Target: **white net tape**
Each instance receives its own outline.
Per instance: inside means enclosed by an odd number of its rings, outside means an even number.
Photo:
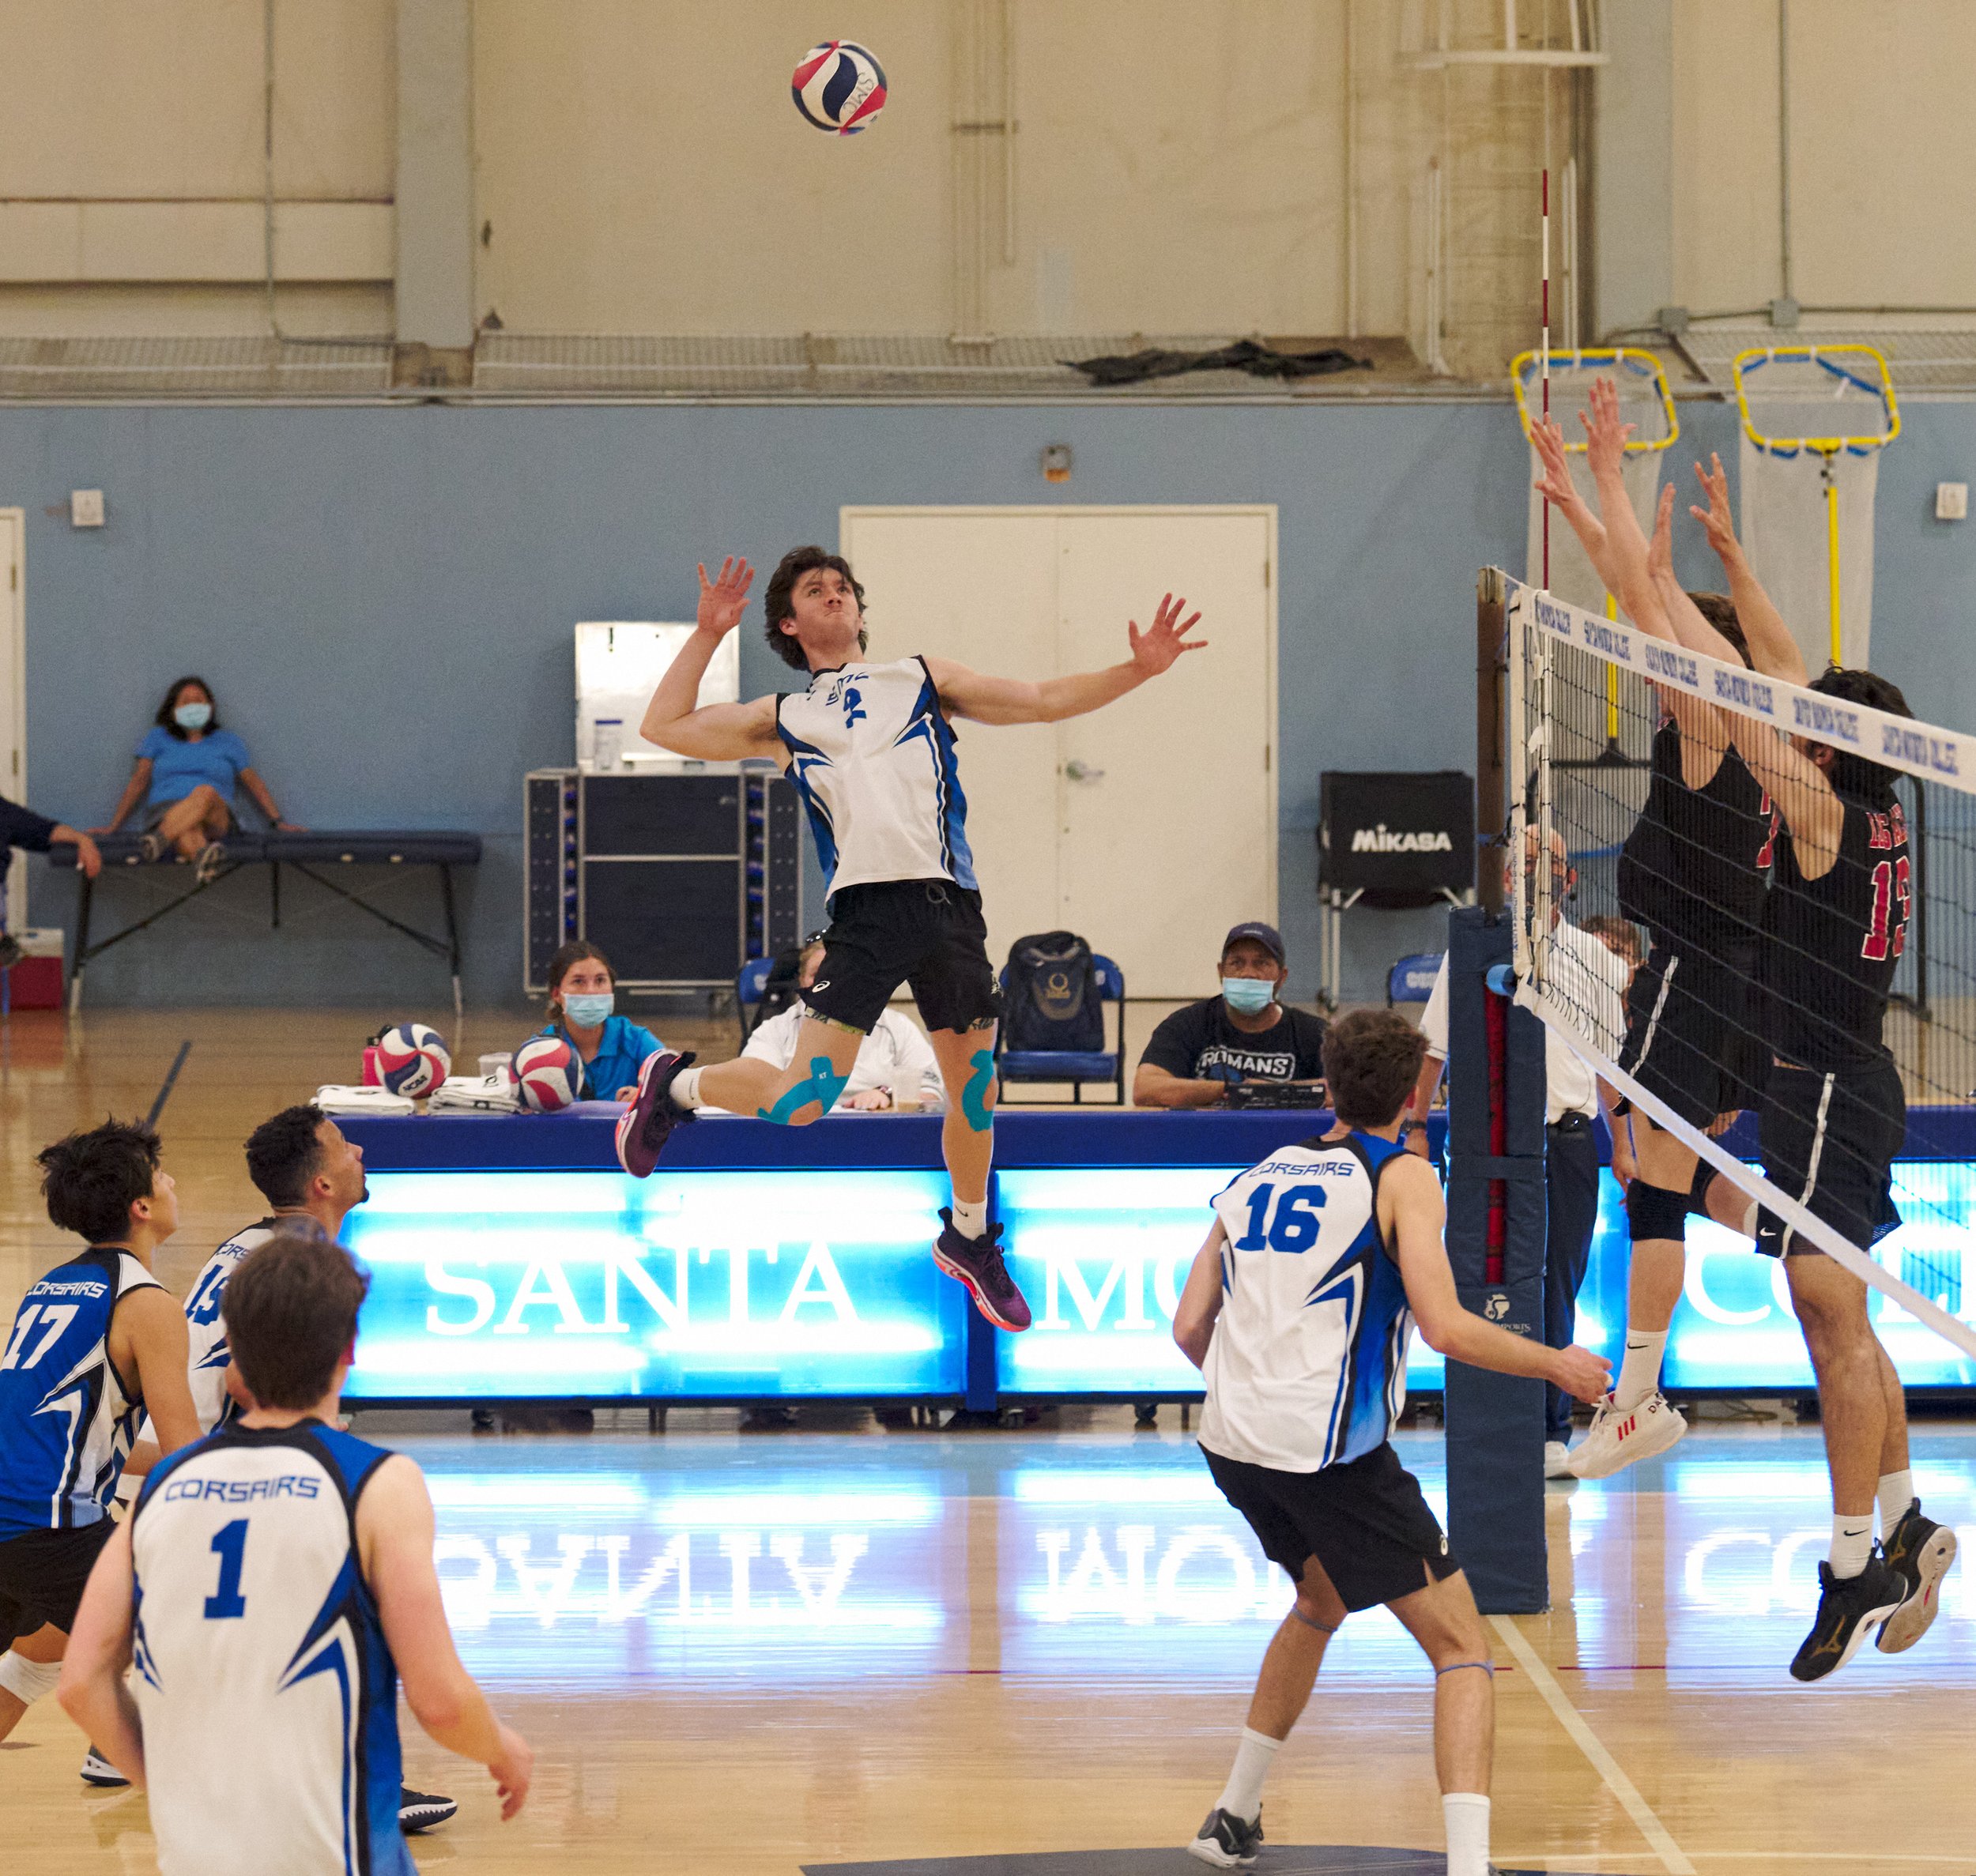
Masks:
[[[1865,759],[1896,774],[1895,821],[1905,816],[1913,861],[1911,887],[1904,862],[1899,886],[1909,921],[1893,931],[1894,973],[1884,1028],[1914,1123],[1935,1127],[1970,1099],[1976,1078],[1976,737],[1853,704],[1699,656],[1513,580],[1508,581],[1511,848],[1567,854],[1578,876],[1570,914],[1578,925],[1620,925],[1620,853],[1647,799],[1647,753],[1661,721],[1662,698],[1684,694],[1740,720],[1744,736],[1762,725]],[[1923,1175],[1897,1182],[1901,1227],[1874,1242],[1871,1231],[1838,1227],[1791,1192],[1672,1110],[1660,1094],[1620,1066],[1621,1042],[1550,971],[1555,899],[1551,868],[1512,868],[1519,1002],[1568,1038],[1615,1089],[1813,1245],[1970,1358],[1976,1358],[1976,1232],[1936,1182]],[[1724,1032],[1745,1021],[1764,1072],[1774,1059],[1768,1025],[1778,1019],[1815,1028],[1822,1019],[1816,993],[1790,1004],[1793,959],[1785,947],[1774,959],[1767,993],[1723,1019]],[[1870,1156],[1836,1125],[1828,1140],[1821,1111],[1819,1139],[1828,1170],[1859,1177]],[[1753,981],[1758,966],[1726,947],[1714,965]]]

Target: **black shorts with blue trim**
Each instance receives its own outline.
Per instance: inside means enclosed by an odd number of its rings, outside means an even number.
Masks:
[[[1906,1141],[1906,1101],[1899,1070],[1890,1057],[1858,1066],[1824,1071],[1774,1063],[1759,1109],[1759,1139],[1763,1170],[1770,1181],[1863,1252],[1901,1222],[1891,1195],[1891,1166]],[[1770,1256],[1823,1253],[1767,1207],[1759,1212],[1756,1248]]]
[[[1227,1458],[1202,1446],[1201,1452],[1220,1490],[1248,1523],[1267,1557],[1299,1583],[1314,1556],[1349,1612],[1388,1603],[1453,1575],[1460,1566],[1416,1479],[1403,1467],[1390,1442],[1368,1453],[1310,1472],[1291,1472]]]
[[[824,936],[824,955],[814,984],[801,995],[813,1014],[869,1034],[901,985],[909,986],[927,1029],[963,1031],[998,1021],[1003,1000],[986,947],[980,893],[945,879],[872,882],[847,887],[831,897],[832,922]]]

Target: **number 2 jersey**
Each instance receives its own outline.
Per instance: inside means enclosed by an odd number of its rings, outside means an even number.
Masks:
[[[1317,1139],[1280,1150],[1231,1182],[1213,1202],[1227,1239],[1222,1253],[1223,1302],[1208,1352],[1200,1443],[1220,1456],[1284,1471],[1307,1473],[1364,1456],[1385,1444],[1405,1403],[1406,1359],[1412,1322],[1400,1269],[1378,1226],[1375,1200],[1381,1173],[1401,1149],[1395,1143],[1357,1132],[1329,1145]]]
[[[115,1308],[138,1288],[160,1286],[138,1257],[115,1247],[93,1247],[31,1284],[16,1314],[0,1358],[0,1541],[37,1530],[79,1528],[101,1520],[130,1451],[143,1403],[137,1381],[119,1373],[107,1347]]]
[[[161,1876],[416,1876],[398,1825],[401,1760],[396,1709],[397,1675],[374,1599],[361,1574],[356,1531],[357,1504],[387,1451],[311,1420],[287,1428],[222,1430],[167,1457],[149,1475],[132,1517],[134,1583],[134,1689],[143,1721],[152,1820]]]

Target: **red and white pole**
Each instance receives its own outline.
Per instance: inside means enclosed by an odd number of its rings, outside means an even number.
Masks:
[[[1549,308],[1550,296],[1550,232],[1549,177],[1548,167],[1541,171],[1541,333],[1540,345],[1542,421],[1548,426],[1550,418],[1551,356]],[[1542,586],[1548,592],[1550,576],[1550,503],[1542,503],[1541,533]]]

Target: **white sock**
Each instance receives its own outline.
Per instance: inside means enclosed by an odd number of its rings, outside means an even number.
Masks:
[[[682,1108],[696,1109],[701,1105],[698,1092],[700,1077],[703,1071],[700,1067],[692,1067],[681,1071],[673,1080],[668,1091],[669,1098],[675,1105]]]
[[[1245,1726],[1227,1785],[1217,1802],[1217,1807],[1246,1822],[1253,1822],[1260,1813],[1262,1787],[1274,1757],[1282,1742]]]
[[[1906,1513],[1914,1498],[1911,1469],[1906,1469],[1882,1475],[1879,1482],[1876,1496],[1883,1541]]]
[[[1442,1794],[1446,1847],[1446,1876],[1488,1876],[1490,1799],[1487,1795],[1456,1792]]]
[[[1870,1511],[1862,1516],[1834,1516],[1829,1559],[1833,1576],[1841,1580],[1857,1577],[1864,1571],[1870,1555],[1873,1537],[1873,1521]]]
[[[951,1207],[954,1226],[962,1235],[971,1239],[979,1239],[986,1235],[988,1223],[986,1200],[979,1202],[963,1202],[955,1196]]]
[[[1669,1330],[1655,1332],[1628,1329],[1620,1371],[1613,1390],[1614,1405],[1622,1410],[1635,1407],[1657,1390]]]

